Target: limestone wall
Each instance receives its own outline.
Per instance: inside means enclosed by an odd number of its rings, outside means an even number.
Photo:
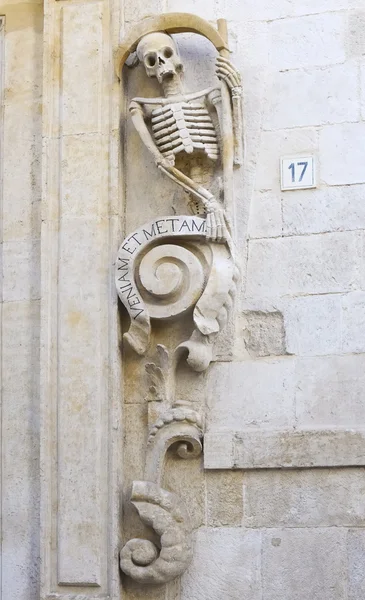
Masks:
[[[39,593],[39,501],[39,444],[40,424],[39,379],[40,283],[40,230],[42,127],[42,44],[43,12],[41,2],[1,2],[1,96],[2,100],[1,127],[1,263],[2,279],[1,292],[1,421],[2,457],[1,490],[2,555],[1,570],[1,596],[4,600],[37,598]]]
[[[365,188],[365,0],[185,0],[92,1],[54,0],[19,2],[0,3],[0,65],[3,127],[1,133],[1,238],[2,473],[1,477],[2,545],[1,600],[117,600],[179,600],[362,600],[365,595],[365,448],[364,444],[365,288],[364,272]],[[186,372],[181,396],[189,394],[206,415],[205,458],[189,462],[168,461],[164,485],[185,499],[193,520],[195,548],[192,565],[176,585],[144,588],[124,576],[121,586],[117,553],[125,540],[147,534],[128,500],[131,481],[143,477],[148,417],[145,362],[120,346],[120,329],[126,328],[113,284],[113,262],[123,236],[157,215],[183,211],[184,195],[158,173],[127,117],[126,102],[135,95],[156,95],[156,84],[146,80],[141,67],[125,71],[121,85],[115,75],[113,53],[126,32],[144,16],[168,11],[189,11],[213,22],[221,16],[227,18],[233,61],[242,74],[244,93],[245,165],[235,172],[236,229],[241,275],[235,317],[217,349],[217,359],[206,376]],[[190,90],[203,88],[214,74],[215,51],[204,39],[186,33],[176,39],[186,66],[186,84]],[[317,188],[280,192],[279,158],[314,154],[317,165]],[[157,329],[155,342],[178,338],[188,322]]]

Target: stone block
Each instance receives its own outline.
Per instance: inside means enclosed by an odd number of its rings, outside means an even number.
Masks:
[[[293,381],[294,363],[291,357],[286,358],[255,361],[247,361],[236,363],[219,363],[212,366],[208,374],[207,386],[208,408],[208,429],[216,431],[223,430],[237,430],[252,426],[274,427],[291,425],[293,421],[293,405],[294,385]]]
[[[349,427],[358,428],[360,423],[365,422],[365,404],[364,397],[365,375],[365,355],[349,355],[298,359],[296,363],[296,411],[298,427]]]
[[[154,586],[148,585],[144,586],[139,583],[128,577],[123,578],[123,591],[128,600],[166,600],[166,585],[157,586],[153,585]],[[175,584],[169,584],[173,586]]]
[[[253,0],[224,0],[222,10],[227,14],[231,15],[232,19],[245,21],[246,20],[267,20],[284,19],[291,16],[308,15],[308,14],[339,10],[347,8],[348,4],[348,0],[322,0],[320,5],[314,0],[303,0],[303,2],[292,2],[289,0],[262,0],[258,3]],[[353,1],[359,2],[362,0],[352,0]]]
[[[303,236],[262,240],[250,240],[249,247],[246,292],[246,297],[264,297],[269,298],[286,295],[333,293],[350,291],[359,287],[361,266],[361,234],[354,232],[330,233],[314,236]]]
[[[3,301],[8,302],[40,299],[40,244],[39,240],[25,240],[23,241],[9,241],[3,243]]]
[[[365,531],[354,529],[349,531],[348,532],[347,543],[348,565],[348,600],[360,600],[365,597],[365,572],[364,567],[365,545]]]
[[[325,66],[345,61],[344,35],[347,22],[344,13],[323,13],[314,15],[275,21],[271,22],[271,40],[272,44],[271,59],[272,66],[278,70],[295,69],[313,66]]]
[[[62,107],[62,131],[64,135],[97,132],[100,127],[100,108],[102,93],[101,87],[103,64],[103,46],[102,42],[103,28],[102,17],[103,11],[101,2],[96,2],[85,11],[85,7],[81,5],[66,5],[62,12],[62,33],[63,31],[61,62],[62,67],[61,71],[62,77],[61,81],[62,91],[61,99]],[[75,44],[75,39],[83,41]],[[82,79],[84,85],[79,85]]]
[[[40,215],[41,175],[37,167],[40,163],[41,141],[23,139],[19,131],[13,136],[14,132],[5,125],[4,130],[6,153],[4,157],[3,174],[3,238],[5,242],[10,241],[30,239],[35,235],[39,235],[41,219]]]
[[[256,189],[261,190],[274,190],[280,198],[280,166],[279,162],[281,156],[289,155],[308,154],[318,153],[318,133],[316,129],[312,128],[301,128],[293,130],[280,130],[273,132],[266,131],[262,132],[260,141],[255,184]],[[254,210],[254,200],[251,206],[251,214]],[[272,195],[272,203],[275,204],[275,197]],[[268,237],[255,235],[251,237]]]
[[[365,482],[363,469],[310,469],[296,471],[292,470],[282,471],[277,470],[247,471],[244,476],[244,510],[243,525],[247,527],[310,527],[357,526],[361,527],[365,525],[365,506],[363,500],[365,492]]]
[[[2,306],[2,437],[2,491],[1,495],[2,513],[2,585],[3,597],[12,600],[36,600],[39,596],[38,582],[39,566],[38,550],[39,530],[39,355],[39,302],[8,302]]]
[[[241,525],[243,513],[243,471],[218,471],[210,472],[206,472],[207,508],[207,525],[214,527],[238,527]]]
[[[161,0],[151,0],[147,3],[142,0],[138,0],[135,2],[129,2],[125,4],[124,11],[124,17],[127,22],[132,22],[132,27],[134,22],[138,21],[146,17],[162,13],[166,11],[165,7],[165,3]]]
[[[140,405],[125,404],[123,408],[123,425],[125,433],[123,443],[123,466],[124,470],[123,487],[123,527],[125,540],[142,535],[144,530],[136,510],[130,502],[131,485],[133,480],[143,480],[146,450],[148,425],[147,420],[147,407]]]
[[[363,142],[365,134],[365,123],[349,123],[324,127],[320,132],[321,179],[328,185],[343,185],[361,183],[365,183],[365,174],[363,166],[365,161],[365,147]],[[350,114],[348,120],[352,120]]]
[[[250,208],[249,231],[249,236],[252,238],[260,238],[277,237],[281,235],[282,231],[282,223],[281,200],[280,195],[272,191],[259,191],[254,194]]]
[[[320,4],[315,0],[304,0],[300,3],[294,2],[291,3],[291,13],[294,15],[298,15],[303,14],[303,15],[315,13],[325,13],[349,8],[348,7],[348,0],[321,0]]]
[[[42,52],[40,46],[43,34],[43,8],[40,3],[34,2],[22,3],[22,8],[16,6],[17,1],[11,2],[6,1],[2,14],[6,13],[6,68],[4,72],[5,102],[13,103],[22,100],[33,98],[41,103],[42,83]],[[17,113],[20,118],[21,113]]]
[[[271,529],[266,532],[263,541],[263,597],[272,600],[335,600],[347,600],[346,535],[346,530],[341,528],[309,528],[307,529]]]
[[[361,116],[364,121],[365,117],[365,63],[361,65],[360,70],[360,80],[361,100]]]
[[[342,336],[342,351],[348,353],[358,353],[365,352],[365,293],[359,291],[345,295],[342,299],[341,330]]]
[[[218,7],[215,3],[208,0],[202,1],[198,3],[194,0],[187,0],[184,4],[183,11],[188,13],[192,13],[205,19],[209,20],[213,20],[219,17],[218,11]],[[163,12],[181,12],[182,6],[180,0],[167,0],[167,4]]]
[[[348,20],[347,53],[349,58],[356,57],[360,57],[365,55],[365,10],[359,11],[349,11]]]
[[[283,235],[289,235],[304,234],[361,229],[365,229],[365,205],[364,201],[365,185],[353,185],[349,186],[328,187],[312,190],[300,190],[282,193],[283,229]]]
[[[192,564],[182,578],[181,587],[181,596],[182,600],[235,600],[242,597],[246,600],[262,600],[260,575],[261,563],[261,533],[257,531],[247,530],[240,528],[203,528],[198,531],[196,535],[194,555]]]
[[[290,299],[286,304],[284,311],[284,316],[287,350],[288,354],[303,355],[323,355],[336,354],[341,352],[341,304],[342,296],[337,295],[329,295],[309,296]]]
[[[104,183],[102,176],[102,163],[100,159],[102,151],[102,136],[98,134],[87,134],[83,135],[72,135],[64,136],[62,140],[62,175],[61,204],[62,216],[67,217],[76,217],[95,218],[102,217],[107,208],[102,201],[104,199],[102,187]]]
[[[201,457],[194,460],[182,460],[179,457],[169,456],[165,464],[165,469],[163,481],[163,487],[174,492],[180,498],[187,509],[194,530],[204,525],[206,520],[206,497],[204,476],[201,469]]]
[[[204,441],[204,465],[206,469],[242,469],[247,470],[256,469],[298,469],[328,467],[343,467],[364,466],[365,460],[365,429],[360,429],[314,428],[307,428],[270,430],[266,428],[211,432],[206,433]]]
[[[213,428],[212,433],[205,433],[204,440],[204,468],[209,469],[230,470],[236,467],[237,462],[236,457],[236,436],[234,432],[229,432],[225,431],[217,433]]]
[[[270,40],[269,33],[269,24],[265,22],[244,21],[242,22],[230,22],[229,31],[229,43],[232,54],[231,59],[243,75],[243,80],[248,71],[269,65]]]
[[[249,311],[244,313],[246,324],[243,333],[246,349],[251,357],[257,357],[278,356],[287,354],[286,347],[286,336],[283,315],[278,311],[271,312],[255,311]]]
[[[264,128],[269,130],[273,130],[286,128],[301,127],[358,120],[359,116],[358,83],[358,69],[356,65],[346,63],[325,68],[308,70],[296,70],[274,73],[272,81],[271,94],[268,102]],[[347,85],[342,85],[345,80]],[[326,94],[322,93],[325,88]]]

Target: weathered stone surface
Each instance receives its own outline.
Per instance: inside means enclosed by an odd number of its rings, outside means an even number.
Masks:
[[[245,600],[262,600],[260,579],[261,559],[261,532],[240,528],[202,528],[197,532],[196,537],[193,563],[182,579],[181,590],[183,600],[220,600],[224,598],[245,598]]]
[[[346,353],[358,353],[365,352],[365,293],[361,291],[346,294],[342,299],[341,327],[342,339],[342,351]]]
[[[353,11],[349,13],[348,26],[347,51],[349,57],[360,57],[365,55],[365,10],[361,11]]]
[[[124,14],[126,21],[129,22],[138,21],[148,16],[164,12],[164,5],[162,0],[153,0],[148,2],[148,4],[140,2],[127,3],[125,7]]]
[[[22,241],[39,236],[40,210],[40,197],[41,179],[40,174],[36,167],[40,164],[41,143],[37,140],[24,138],[24,129],[17,127],[16,129],[5,127],[4,132],[5,138],[4,143],[8,149],[3,171],[3,209],[7,216],[3,220],[3,241]],[[5,114],[8,109],[5,105]],[[19,114],[19,106],[16,113]]]
[[[363,500],[365,490],[364,469],[312,469],[311,470],[265,471],[249,471],[244,474],[244,510],[243,525],[247,527],[298,527],[365,526],[365,508]]]
[[[4,242],[2,246],[3,276],[3,302],[15,301],[35,300],[40,298],[40,244],[39,240],[26,240],[22,241],[12,241]]]
[[[273,132],[269,131],[263,131],[259,143],[259,150],[255,182],[255,189],[260,190],[274,190],[280,199],[281,196],[285,197],[289,192],[280,195],[280,184],[279,157],[292,154],[295,155],[299,152],[307,154],[313,154],[318,152],[318,132],[315,128],[305,127],[296,130],[284,129]],[[254,204],[255,200],[254,198],[251,207],[251,215],[255,209]],[[275,195],[271,201],[275,203]],[[265,236],[252,236],[255,237],[267,237]]]
[[[269,190],[270,191],[259,191],[255,193],[252,200],[249,225],[249,234],[251,238],[256,238],[277,237],[281,235],[282,231],[282,217],[281,200],[280,196],[277,192]]]
[[[365,355],[347,355],[341,356],[309,358],[298,359],[296,365],[296,413],[298,427],[351,427],[358,428],[360,423],[364,423],[365,415],[365,405],[363,399],[363,393],[365,382]]]
[[[183,11],[189,13],[195,14],[204,18],[208,20],[213,20],[219,18],[219,14],[218,8],[214,3],[210,2],[203,2],[198,4],[192,0],[186,0],[188,1],[184,4]],[[180,0],[167,0],[167,5],[164,11],[167,12],[181,12],[182,8]],[[156,10],[152,10],[150,14],[161,12]],[[157,0],[152,1],[157,2]]]
[[[265,533],[263,541],[263,596],[275,600],[329,600],[346,600],[347,596],[346,530],[341,528],[309,528],[307,529],[270,529]]]
[[[336,467],[364,466],[365,460],[365,431],[360,429],[291,429],[270,430],[266,429],[246,429],[238,432],[237,428],[229,432],[218,432],[207,433],[205,437],[205,443],[204,464],[206,469],[266,469]]]
[[[207,505],[207,525],[211,527],[238,527],[241,525],[243,513],[243,471],[216,471],[206,473]]]
[[[96,218],[103,214],[103,208],[100,204],[100,200],[102,196],[100,173],[100,155],[102,148],[102,139],[99,133],[87,133],[83,135],[68,135],[64,137],[62,145],[63,166],[62,193],[61,199],[63,216],[71,217]]]
[[[347,541],[348,565],[348,600],[359,600],[365,596],[365,577],[364,566],[365,544],[365,531],[361,529],[348,530]]]
[[[39,533],[39,373],[39,302],[10,302],[2,305],[2,363],[5,367],[2,373],[2,428],[3,433],[2,494],[2,586],[3,598],[27,600],[37,598],[39,569],[37,541]]]
[[[101,2],[97,2],[86,11],[82,5],[75,5],[62,12],[62,23],[63,39],[61,59],[62,69],[62,80],[63,84],[61,100],[62,104],[62,126],[64,135],[95,132],[99,131],[99,122],[100,118],[99,109],[100,94],[102,90],[101,80],[103,64],[102,41],[102,26],[103,8]],[[82,43],[75,44],[75,39],[85,27],[87,35],[83,36]],[[78,84],[82,79],[83,85]]]
[[[254,311],[244,312],[243,316],[246,321],[246,325],[243,331],[243,336],[249,355],[253,357],[267,357],[273,355],[278,356],[287,354],[286,345],[286,335],[283,316],[279,311],[272,312]]]
[[[227,12],[234,15],[236,20],[267,20],[282,19],[289,17],[314,13],[340,10],[348,8],[348,0],[322,0],[320,7],[315,0],[305,0],[301,3],[293,2],[289,0],[280,0],[276,1],[270,0],[263,0],[258,4],[253,0],[245,0],[238,2],[235,0],[226,0],[225,5]],[[352,0],[359,3],[362,0]]]
[[[290,294],[313,294],[349,291],[356,288],[360,282],[360,270],[361,234],[345,232],[343,233],[332,233],[309,237],[298,237],[261,240],[250,240],[249,247],[246,294],[250,297],[272,297]]]
[[[347,64],[331,66],[324,69],[300,70],[295,70],[277,73],[273,76],[271,101],[268,105],[264,127],[271,130],[293,127],[310,126],[351,121],[357,121],[359,114],[359,109],[357,96],[358,82],[358,70],[356,65]],[[306,102],[302,106],[304,110],[298,110],[298,98],[305,98]],[[326,95],[322,93],[322,85],[326,90]],[[347,86],[341,85],[345,78]]]
[[[293,192],[286,192],[282,194],[283,227],[283,235],[307,234],[361,229],[365,229],[365,205],[363,201],[365,190],[365,185],[350,185],[352,186],[327,187],[314,190],[301,190]],[[270,237],[268,236],[254,236],[258,237]]]
[[[304,17],[274,21],[271,25],[272,47],[271,62],[274,67],[280,70],[291,69],[297,69],[302,67],[319,66],[345,62],[345,53],[343,40],[346,24],[346,18],[344,13],[324,13]]]
[[[323,355],[336,354],[341,352],[341,302],[342,298],[340,294],[329,295],[309,296],[296,298],[289,300],[286,304],[284,312],[285,329],[287,353],[303,356],[310,355]]]
[[[363,120],[365,117],[365,63],[363,63],[360,68],[360,78],[361,106],[361,116]]]
[[[341,185],[361,183],[365,183],[365,176],[363,166],[365,159],[365,149],[362,143],[365,133],[365,123],[348,123],[340,125],[332,125],[323,128],[320,132],[321,177],[324,182],[330,185]],[[357,120],[357,117],[352,117],[349,113],[347,121]]]
[[[187,508],[193,529],[197,529],[205,524],[206,506],[205,484],[201,471],[201,461],[199,457],[197,460],[183,460],[177,456],[167,461],[164,482],[166,488],[175,492]]]
[[[213,365],[208,375],[207,386],[208,408],[208,429],[216,430],[239,430],[248,427],[268,427],[289,426],[293,423],[294,397],[294,361],[288,356],[287,358],[256,361],[248,361],[237,363],[222,363]]]

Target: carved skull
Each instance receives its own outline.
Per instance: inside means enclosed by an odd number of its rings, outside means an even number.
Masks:
[[[141,39],[137,48],[137,55],[140,61],[144,64],[148,77],[157,77],[160,84],[166,78],[171,78],[182,72],[183,67],[174,42],[170,36],[162,32],[148,34]]]

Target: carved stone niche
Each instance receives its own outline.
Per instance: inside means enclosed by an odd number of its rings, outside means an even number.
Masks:
[[[201,455],[204,428],[203,403],[189,397],[178,397],[179,369],[183,361],[192,372],[204,373],[212,361],[214,344],[225,325],[232,306],[239,274],[235,263],[234,238],[232,232],[233,210],[233,167],[242,163],[241,77],[228,58],[226,21],[220,20],[217,29],[202,19],[190,14],[171,13],[143,20],[133,29],[119,49],[117,60],[118,76],[127,58],[131,67],[141,62],[147,76],[157,80],[162,92],[158,97],[134,97],[129,105],[130,117],[142,143],[152,155],[157,169],[187,194],[189,214],[158,215],[128,235],[120,247],[116,262],[116,285],[119,297],[129,316],[129,327],[124,336],[125,344],[144,361],[153,345],[159,359],[144,363],[150,382],[149,429],[143,480],[133,482],[130,500],[137,510],[142,521],[160,536],[159,549],[150,540],[134,539],[127,541],[120,553],[120,565],[123,572],[140,583],[163,584],[181,576],[192,559],[191,523],[182,499],[162,487],[166,454],[170,450],[183,460]],[[189,92],[184,89],[182,77],[183,65],[171,33],[193,32],[206,37],[217,49],[216,80],[206,89]],[[187,335],[184,326],[180,329],[181,336],[172,348],[155,340],[162,339],[170,322],[185,322],[191,320]],[[154,338],[154,323],[159,336]]]

